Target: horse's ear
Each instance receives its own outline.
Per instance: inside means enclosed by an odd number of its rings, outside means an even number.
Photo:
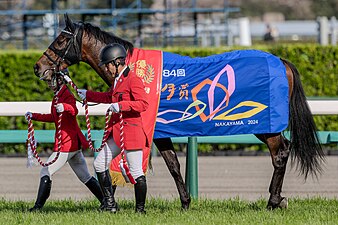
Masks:
[[[64,15],[65,20],[66,28],[69,28],[70,31],[74,31],[75,30],[75,26],[71,19],[69,17],[67,13],[65,14]]]

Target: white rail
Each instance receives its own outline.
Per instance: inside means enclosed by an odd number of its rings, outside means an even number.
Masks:
[[[0,102],[0,116],[23,116],[27,111],[43,113],[50,113],[51,101],[41,101],[39,102]],[[308,100],[308,101],[312,114],[317,115],[331,115],[338,114],[338,100],[334,99],[335,100]],[[100,105],[90,106],[89,111],[90,115],[105,115],[106,112],[110,104],[98,104]],[[84,115],[84,108],[81,104],[77,102],[77,107],[79,111],[79,115]]]
[[[28,111],[33,112],[46,113],[50,113],[51,103],[50,101],[40,101],[38,102],[0,102],[0,116],[24,116],[24,114]],[[89,108],[89,114],[92,115],[105,115],[106,112],[110,104],[97,104],[99,105],[91,106]],[[85,115],[84,108],[85,107],[82,107],[81,103],[77,102],[76,104],[79,111],[79,115]],[[88,103],[91,104],[96,104],[94,103]]]

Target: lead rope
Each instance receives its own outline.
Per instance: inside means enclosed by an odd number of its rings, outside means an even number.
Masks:
[[[132,175],[131,174],[126,160],[126,156],[125,152],[124,143],[124,122],[122,114],[122,112],[120,112],[120,117],[119,115],[120,121],[120,142],[121,154],[120,167],[122,174],[124,178],[127,183],[136,184],[136,182]]]
[[[89,143],[89,147],[92,151],[97,152],[101,151],[106,143],[110,133],[108,129],[109,125],[109,119],[112,112],[108,109],[105,116],[105,122],[104,133],[101,145],[99,148],[95,149],[93,145],[91,131],[90,125],[91,127],[90,121],[88,107],[88,103],[86,99],[85,100],[84,98],[83,103],[85,107],[85,114],[86,120],[87,132],[88,136],[87,136]],[[71,85],[76,92],[78,91],[78,89],[76,85],[74,83],[69,76],[65,75],[64,74],[64,79]]]
[[[134,178],[133,178],[131,174],[126,160],[124,144],[124,122],[122,114],[122,112],[120,112],[120,123],[119,121],[120,127],[120,143],[121,153],[120,168],[123,176],[126,182],[129,183],[136,184],[136,182]],[[93,145],[91,138],[91,132],[89,115],[88,108],[88,103],[86,99],[85,100],[84,98],[83,103],[85,106],[85,112],[87,129],[89,144],[90,149],[93,151],[97,152],[101,151],[107,141],[109,134],[108,128],[110,115],[112,114],[111,110],[108,109],[106,113],[105,120],[105,128],[101,146],[97,149],[94,148]],[[76,92],[79,91],[77,87],[68,75],[64,75],[64,79],[71,85]]]
[[[57,153],[53,160],[45,163],[43,162],[42,161],[38,154],[36,150],[37,146],[35,140],[34,127],[30,116],[29,115],[27,116],[28,124],[28,133],[27,140],[28,138],[28,143],[30,146],[32,153],[33,151],[34,156],[37,160],[41,166],[46,167],[53,164],[59,157],[61,148],[61,129],[62,113],[59,113],[57,124],[58,134],[57,132],[58,140],[58,144]],[[55,96],[55,104],[59,103],[58,102],[58,98],[59,97]]]

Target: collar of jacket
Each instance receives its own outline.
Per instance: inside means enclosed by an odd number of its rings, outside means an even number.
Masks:
[[[65,91],[67,87],[64,83],[61,88],[54,94],[54,97],[58,96],[57,97],[61,96],[64,91]]]
[[[125,77],[127,77],[129,73],[130,69],[128,65],[127,68],[124,70],[123,75]]]
[[[127,65],[124,69],[123,67],[123,71],[122,74],[120,72],[118,76],[114,76],[116,77],[113,79],[117,80],[118,79],[123,75],[125,77],[127,77],[128,73],[129,73],[130,69]]]

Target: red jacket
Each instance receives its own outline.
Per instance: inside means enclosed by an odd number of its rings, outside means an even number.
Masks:
[[[63,103],[64,111],[62,116],[61,127],[61,152],[70,152],[75,151],[81,149],[81,145],[84,148],[88,148],[88,142],[83,134],[80,129],[76,119],[76,115],[78,114],[78,110],[76,106],[76,101],[73,95],[71,94],[66,85],[65,84],[53,99],[51,107],[51,114],[32,113],[32,119],[37,121],[48,122],[54,122],[56,127],[54,148],[54,152],[58,150],[58,130],[57,126],[58,120],[58,114],[55,107],[56,103],[56,96],[59,98],[57,103]]]
[[[134,73],[127,67],[118,80],[115,88],[112,86],[109,92],[99,92],[87,91],[86,95],[87,101],[99,103],[114,103],[119,102],[120,109],[121,109],[124,121],[124,141],[125,149],[128,150],[144,149],[144,147],[149,147],[149,142],[144,131],[142,120],[140,113],[147,110],[148,106],[147,96],[144,87],[143,81]],[[109,128],[112,129],[112,135],[116,144],[120,147],[120,135],[119,114],[112,114],[109,124]]]

